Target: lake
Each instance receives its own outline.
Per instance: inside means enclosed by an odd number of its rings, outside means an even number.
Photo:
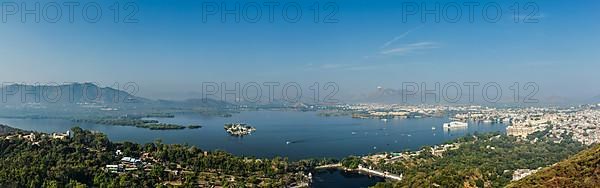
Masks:
[[[318,112],[276,111],[249,111],[236,114],[232,117],[209,117],[197,115],[180,115],[173,118],[152,118],[164,123],[171,123],[185,125],[199,124],[204,127],[197,129],[171,130],[153,130],[124,126],[114,126],[94,124],[77,124],[81,128],[103,132],[113,141],[130,141],[140,143],[152,142],[159,139],[164,143],[190,144],[206,150],[223,150],[238,155],[265,157],[283,156],[293,160],[316,157],[320,158],[327,157],[341,158],[351,155],[362,155],[385,151],[395,151],[414,150],[426,145],[440,144],[446,141],[474,132],[505,132],[505,124],[478,124],[471,121],[468,128],[447,131],[442,128],[442,124],[449,121],[447,117],[440,117],[413,119],[391,119],[386,122],[378,119],[355,119],[348,116],[330,117],[318,116]],[[54,132],[64,132],[76,125],[72,121],[57,119],[0,119],[0,123],[26,130],[31,130],[49,133]],[[229,136],[223,128],[224,124],[237,122],[246,123],[258,129],[250,135],[239,137]]]
[[[365,175],[354,172],[346,172],[342,170],[332,169],[325,170],[320,170],[315,172],[311,186],[311,187],[315,188],[319,188],[321,187],[325,188],[334,187],[346,188],[350,187],[357,188],[366,188],[374,185],[378,182],[383,182],[385,179],[378,177]]]
[[[203,125],[198,129],[170,130],[154,130],[125,126],[114,126],[94,124],[76,124],[82,128],[103,132],[113,141],[130,141],[140,143],[152,142],[159,139],[164,143],[191,144],[205,150],[223,150],[238,155],[265,157],[283,156],[293,160],[308,158],[334,157],[339,159],[351,155],[364,155],[377,152],[415,150],[427,145],[435,145],[473,132],[505,132],[506,125],[500,124],[489,124],[470,122],[468,128],[449,130],[443,130],[442,125],[450,120],[446,117],[438,117],[414,119],[391,119],[387,121],[376,119],[355,119],[348,116],[328,117],[319,116],[317,112],[277,111],[247,111],[228,117],[209,117],[197,115],[179,115],[174,118],[152,118],[164,123],[170,123],[184,125]],[[335,170],[315,172],[312,187],[366,187],[371,186],[384,179]],[[77,125],[68,120],[54,119],[6,119],[0,118],[0,123],[22,129],[49,133],[56,132],[64,132]],[[250,135],[243,137],[235,137],[228,135],[223,128],[225,123],[248,123],[258,129]]]

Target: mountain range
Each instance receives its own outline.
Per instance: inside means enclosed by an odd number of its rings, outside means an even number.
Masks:
[[[7,117],[62,117],[85,116],[120,116],[129,114],[138,115],[158,113],[166,113],[193,112],[211,114],[218,114],[230,106],[230,103],[212,99],[189,99],[181,101],[169,100],[154,100],[137,96],[126,91],[108,87],[103,87],[90,83],[74,83],[70,84],[52,86],[48,85],[28,85],[18,84],[8,85],[0,88],[1,97],[0,104],[0,116]]]

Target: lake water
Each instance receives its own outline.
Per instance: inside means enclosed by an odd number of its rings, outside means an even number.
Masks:
[[[327,188],[331,187],[350,188],[348,187],[357,188],[366,188],[374,185],[378,182],[382,182],[385,180],[379,177],[373,176],[369,176],[352,172],[347,172],[340,170],[331,169],[327,170],[321,170],[315,173],[311,186],[311,187],[316,188],[322,188],[320,187]]]
[[[426,145],[440,144],[468,133],[479,132],[505,132],[505,126],[501,124],[479,124],[471,122],[467,129],[443,130],[442,124],[449,121],[447,118],[397,119],[391,119],[386,122],[378,119],[354,119],[348,116],[334,117],[326,117],[318,116],[316,112],[276,111],[250,111],[236,114],[232,117],[208,117],[196,115],[183,115],[172,118],[154,118],[163,123],[171,123],[185,125],[199,124],[204,127],[197,129],[171,130],[153,130],[124,126],[113,126],[93,124],[77,124],[82,128],[106,133],[112,141],[129,141],[141,143],[153,142],[159,138],[164,143],[174,143],[195,145],[202,149],[209,150],[220,149],[238,155],[265,157],[283,156],[293,160],[314,157],[328,157],[341,158],[351,155],[362,155],[385,151],[395,151],[414,150]],[[67,120],[45,119],[0,119],[0,123],[26,130],[32,130],[49,133],[54,132],[64,132],[74,126],[74,123]],[[243,137],[237,137],[229,136],[223,128],[224,123],[245,122],[258,129],[250,135]]]
[[[170,130],[153,130],[124,126],[113,126],[94,124],[78,124],[81,128],[103,132],[113,141],[130,141],[140,143],[152,142],[159,139],[164,143],[174,143],[195,145],[202,149],[209,150],[220,149],[238,155],[265,157],[283,156],[293,160],[315,157],[319,158],[326,157],[342,158],[351,155],[362,155],[386,151],[395,151],[414,150],[426,145],[435,145],[474,132],[505,132],[505,124],[480,124],[469,122],[469,128],[450,130],[443,130],[442,124],[449,121],[447,117],[440,117],[416,119],[391,119],[387,121],[376,119],[354,119],[348,116],[332,117],[326,117],[318,116],[317,112],[277,111],[250,111],[236,114],[232,117],[208,117],[196,115],[180,115],[173,118],[153,118],[163,123],[171,123],[185,125],[203,125],[198,129]],[[312,187],[366,187],[371,186],[384,179],[335,170],[315,172]],[[56,132],[64,132],[77,124],[67,120],[45,119],[0,119],[0,123],[22,129],[49,133]],[[228,135],[223,128],[225,123],[246,123],[256,128],[256,132],[244,137],[233,137]]]

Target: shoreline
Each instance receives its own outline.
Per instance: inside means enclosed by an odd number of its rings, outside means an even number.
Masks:
[[[361,165],[356,169],[352,169],[344,167],[343,167],[341,163],[338,163],[334,164],[324,165],[316,167],[315,166],[315,171],[322,170],[333,169],[340,170],[345,172],[349,172],[366,175],[373,176],[375,176],[386,179],[386,180],[390,179],[396,181],[401,181],[403,177],[403,175],[399,175],[390,174],[386,172],[383,172],[366,168],[362,167]]]

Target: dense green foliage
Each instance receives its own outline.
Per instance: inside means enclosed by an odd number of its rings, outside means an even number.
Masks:
[[[72,120],[77,123],[90,123],[107,125],[126,126],[134,126],[140,128],[145,128],[153,130],[173,130],[189,128],[192,129],[200,128],[200,126],[193,125],[191,126],[185,126],[174,124],[160,123],[156,120],[150,120],[142,119],[139,117],[129,117],[125,118],[103,118],[81,119]],[[167,116],[169,115],[164,115]]]
[[[94,182],[95,176],[109,176],[100,167],[116,159],[111,152],[101,152],[114,147],[108,140],[105,135],[93,134],[81,131],[81,129],[72,129],[78,134],[69,141],[47,138],[49,137],[41,138],[40,144],[33,144],[28,141],[21,139],[2,139],[0,142],[0,175],[0,185],[8,187],[41,187],[42,185],[46,187],[55,187],[58,185],[66,185],[73,186],[81,182]]]
[[[174,124],[158,123],[153,123],[149,124],[138,125],[135,127],[142,128],[147,128],[153,130],[165,130],[180,129],[184,129],[187,127],[185,126],[178,125]]]
[[[600,145],[595,145],[597,146],[581,152],[576,155],[553,166],[541,170],[536,173],[514,182],[508,185],[508,187],[585,187],[596,187],[600,185]]]
[[[566,138],[560,143],[554,143],[551,139],[541,138],[536,141],[522,140],[504,135],[488,134],[477,134],[473,136],[467,136],[457,140],[461,144],[459,149],[446,151],[441,158],[434,156],[429,152],[422,152],[418,156],[396,162],[379,164],[376,168],[396,174],[404,174],[404,181],[389,183],[379,183],[375,187],[428,187],[432,185],[442,185],[446,187],[501,187],[507,185],[512,178],[513,171],[517,169],[534,169],[547,166],[558,162],[586,148],[579,143]]]
[[[147,124],[152,123],[160,123],[156,120],[145,120],[137,118],[97,118],[93,119],[79,119],[73,120],[73,122],[78,123],[89,123],[98,124],[109,125],[130,126],[135,126]]]
[[[203,151],[195,147],[182,145],[169,145],[158,142],[141,145],[127,142],[123,143],[111,143],[104,134],[86,131],[79,128],[72,128],[73,137],[62,140],[43,136],[37,132],[38,139],[35,143],[25,139],[0,139],[0,187],[73,187],[77,186],[100,187],[154,187],[164,184],[198,186],[243,186],[280,187],[306,181],[305,176],[300,172],[320,163],[316,161],[309,160],[290,163],[284,158],[264,159],[259,159],[235,156],[221,151],[209,152]],[[140,157],[145,155],[150,157],[143,160],[146,164],[133,170],[120,173],[111,173],[104,170],[105,165],[118,164],[122,156]],[[115,153],[116,150],[121,150],[124,154],[118,157]]]
[[[361,163],[361,158],[353,156],[352,156],[342,159],[341,162],[342,166],[349,169],[357,169],[358,167]]]
[[[202,128],[202,126],[198,125],[188,125],[187,128],[190,129],[195,129]]]

